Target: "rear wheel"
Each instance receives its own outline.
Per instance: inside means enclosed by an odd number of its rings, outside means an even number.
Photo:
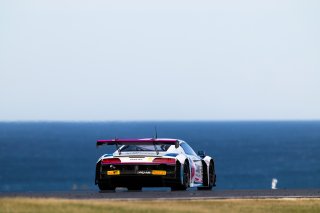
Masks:
[[[172,192],[173,191],[180,190],[185,190],[189,187],[190,183],[190,176],[189,165],[186,163],[185,162],[183,169],[183,178],[182,185],[179,179],[179,183],[176,185],[171,187]]]
[[[115,190],[115,187],[111,185],[110,186],[107,182],[103,182],[99,181],[98,184],[99,189],[102,191],[108,190],[113,191]]]

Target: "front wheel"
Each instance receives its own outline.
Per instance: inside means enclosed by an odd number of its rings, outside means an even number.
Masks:
[[[213,164],[211,161],[209,168],[209,177],[208,186],[202,187],[198,187],[198,190],[212,190],[213,186],[215,186],[216,178],[216,177]],[[204,178],[203,178],[204,180],[206,179]]]

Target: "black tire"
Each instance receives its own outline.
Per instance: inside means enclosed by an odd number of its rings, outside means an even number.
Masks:
[[[102,191],[107,191],[105,190],[111,191],[115,191],[115,187],[108,184],[109,183],[99,181],[98,184],[99,189]]]
[[[213,186],[215,186],[216,178],[214,166],[213,162],[210,162],[209,169],[209,181],[208,186],[202,187],[198,187],[198,190],[212,190]],[[207,178],[202,178],[205,180],[207,180]],[[207,175],[205,171],[204,174],[205,175]]]
[[[100,176],[100,172],[101,162],[100,160],[96,165],[95,180],[95,184],[98,184]]]
[[[187,189],[189,187],[190,183],[190,172],[188,163],[184,163],[183,174],[183,181],[182,185],[179,179],[179,183],[174,186],[171,187],[171,190],[174,191],[182,190],[183,191]]]

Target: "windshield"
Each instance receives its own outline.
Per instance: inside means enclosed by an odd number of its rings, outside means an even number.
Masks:
[[[132,151],[156,151],[154,145],[126,145],[121,148],[120,149],[121,152]],[[157,152],[158,151],[167,151],[171,145],[156,145]]]

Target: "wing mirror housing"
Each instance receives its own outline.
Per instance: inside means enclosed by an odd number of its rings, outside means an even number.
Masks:
[[[198,156],[202,157],[203,159],[206,155],[204,151],[203,151],[198,151]]]

